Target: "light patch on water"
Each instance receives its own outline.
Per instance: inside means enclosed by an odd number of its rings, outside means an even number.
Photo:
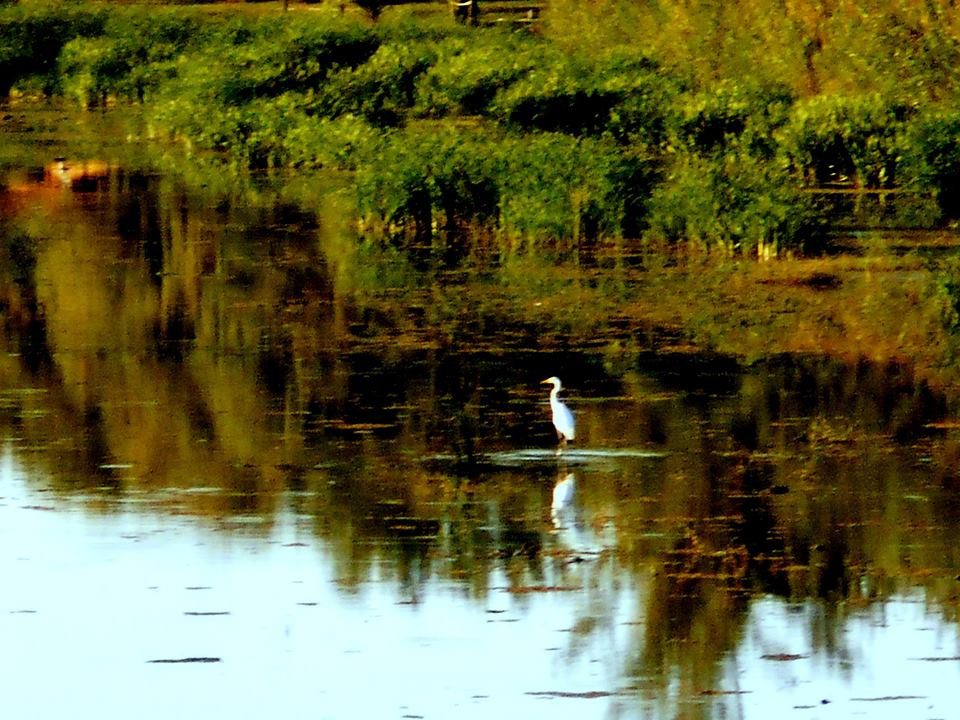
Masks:
[[[635,614],[629,589],[607,599],[611,633],[571,649],[571,630],[585,609],[581,593],[538,593],[516,597],[502,589],[510,584],[501,571],[491,576],[487,600],[472,600],[458,584],[430,581],[413,600],[389,583],[367,582],[350,592],[339,591],[337,571],[323,542],[298,530],[294,518],[281,515],[270,538],[254,538],[202,529],[187,519],[130,511],[106,515],[90,515],[78,504],[60,500],[50,513],[22,507],[36,501],[8,453],[3,461],[0,488],[8,503],[0,508],[0,568],[6,587],[0,606],[0,676],[5,678],[3,705],[16,716],[67,717],[86,707],[102,718],[255,717],[297,712],[316,718],[424,716],[447,717],[533,716],[548,711],[555,717],[582,717],[582,712],[606,714],[611,698],[589,701],[532,695],[557,690],[587,693],[615,685],[628,638],[626,620]],[[156,662],[193,658],[220,662]]]
[[[3,704],[13,717],[67,717],[90,709],[100,718],[253,717],[300,714],[315,718],[422,716],[427,717],[673,718],[682,708],[699,707],[703,717],[891,718],[951,716],[960,672],[958,632],[912,596],[848,611],[836,647],[816,638],[823,605],[765,596],[751,600],[738,645],[723,662],[717,685],[683,696],[676,682],[655,694],[643,690],[644,679],[628,675],[649,598],[646,584],[608,558],[547,566],[542,588],[517,594],[502,567],[491,572],[486,593],[478,598],[465,585],[441,578],[428,579],[412,594],[374,566],[361,583],[344,588],[331,547],[282,510],[266,537],[201,527],[193,518],[148,512],[140,503],[110,514],[93,514],[78,501],[32,490],[9,452],[0,460],[0,568],[5,586],[0,601],[0,677],[4,678]],[[569,524],[556,529],[558,543],[575,548],[606,546],[581,525]],[[391,563],[385,554],[372,562]]]
[[[525,448],[478,454],[473,461],[480,466],[507,468],[549,465],[560,463],[571,465],[602,467],[607,463],[628,459],[658,459],[667,457],[667,452],[638,448],[576,448],[569,446],[565,448]],[[442,465],[448,464],[453,465],[460,459],[451,454],[435,454],[424,458],[425,461]]]
[[[790,717],[822,719],[864,717],[876,720],[910,718],[949,718],[956,713],[955,689],[960,681],[960,632],[955,624],[947,624],[930,610],[919,595],[912,597],[901,597],[866,608],[850,610],[833,652],[814,642],[826,608],[814,602],[792,605],[772,596],[754,600],[741,644],[726,664],[725,687],[741,689],[744,693],[724,702],[737,705],[737,717]]]

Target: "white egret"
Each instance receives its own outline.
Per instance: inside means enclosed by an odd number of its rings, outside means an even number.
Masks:
[[[558,398],[558,394],[562,387],[560,379],[554,376],[540,382],[543,384],[549,384],[553,386],[549,397],[552,414],[552,421],[557,433],[562,448],[567,442],[575,440],[575,423],[573,414],[565,404]]]

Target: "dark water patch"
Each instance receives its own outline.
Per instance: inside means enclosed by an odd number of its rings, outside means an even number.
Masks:
[[[532,586],[523,586],[506,588],[506,591],[515,594],[520,595],[534,593],[552,593],[575,592],[584,589],[579,586],[558,586],[534,585]]]
[[[528,691],[524,694],[532,696],[547,698],[595,699],[614,697],[622,693],[607,691],[585,691],[581,692],[561,691]]]
[[[699,695],[704,696],[728,696],[745,695],[750,694],[750,691],[736,690],[707,689],[699,691]]]
[[[815,290],[831,290],[839,288],[842,284],[842,279],[836,274],[820,271],[815,271],[806,275],[796,276],[792,276],[787,278],[767,279],[761,281],[761,284],[781,284],[802,287],[806,287]]]
[[[640,371],[656,378],[660,386],[672,391],[682,391],[687,397],[713,397],[733,394],[739,388],[743,378],[745,369],[741,360],[733,356],[707,352],[664,352],[660,350],[652,350],[641,353],[638,357],[637,365]]]

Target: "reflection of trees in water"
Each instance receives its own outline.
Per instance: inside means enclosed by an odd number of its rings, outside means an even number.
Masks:
[[[889,440],[922,432],[922,424],[942,411],[942,401],[932,400],[927,388],[913,389],[898,371],[877,367],[875,374],[834,365],[829,373],[815,363],[812,371],[787,370],[802,377],[805,389],[815,388],[813,401],[780,373],[769,383],[752,376],[743,386],[728,388],[729,402],[695,400],[692,413],[684,406],[685,394],[660,404],[658,422],[667,443],[677,442],[680,423],[688,429],[680,447],[663,461],[662,483],[649,489],[651,500],[632,504],[620,514],[618,546],[631,548],[631,537],[662,533],[662,543],[634,543],[626,561],[639,573],[650,572],[650,590],[637,639],[639,651],[630,669],[653,697],[676,696],[676,682],[682,686],[681,697],[691,698],[691,716],[698,715],[697,693],[719,689],[717,673],[722,661],[739,643],[752,597],[768,593],[798,602],[813,601],[806,626],[811,646],[840,661],[851,654],[843,630],[846,616],[837,608],[867,606],[923,583],[931,601],[951,605],[940,579],[945,536],[935,528],[940,511],[930,503],[939,494],[926,472],[918,471],[913,452]],[[848,371],[872,384],[878,377],[899,378],[873,399],[862,398],[856,382],[848,382]],[[864,416],[847,414],[845,407],[863,408],[875,401],[883,407],[900,409],[890,419],[875,408]],[[844,427],[844,435],[812,432],[825,416],[833,427]],[[812,372],[823,372],[820,383],[807,384]]]
[[[436,290],[426,300],[415,292],[375,283],[382,266],[364,264],[348,246],[325,240],[324,228],[282,208],[272,214],[194,207],[176,189],[131,183],[135,200],[94,213],[65,201],[61,216],[37,220],[36,261],[18,264],[30,272],[2,285],[7,356],[0,369],[4,387],[25,390],[0,396],[0,422],[64,490],[112,486],[116,490],[207,487],[221,491],[181,496],[174,508],[213,519],[253,513],[269,518],[286,502],[312,519],[314,532],[325,539],[345,590],[377,578],[395,583],[403,598],[414,602],[433,579],[449,580],[481,600],[502,577],[519,607],[530,592],[576,586],[585,600],[574,623],[569,653],[580,652],[586,637],[609,630],[609,608],[624,572],[634,578],[643,610],[628,671],[659,691],[678,681],[686,698],[716,687],[718,662],[737,644],[751,598],[759,594],[823,602],[809,620],[812,645],[843,657],[841,602],[865,606],[919,583],[942,608],[954,608],[957,553],[956,437],[943,440],[928,425],[945,417],[945,400],[900,365],[780,357],[746,369],[732,358],[624,351],[619,374],[592,351],[562,355],[580,371],[580,389],[600,388],[629,399],[586,406],[580,417],[585,436],[597,445],[662,448],[666,457],[584,471],[577,479],[576,514],[560,528],[550,517],[556,463],[517,469],[484,466],[483,456],[498,448],[550,445],[552,432],[537,381],[545,375],[530,326],[488,327],[457,292]],[[421,458],[443,455],[454,461],[430,465]],[[496,343],[505,332],[513,346]]]

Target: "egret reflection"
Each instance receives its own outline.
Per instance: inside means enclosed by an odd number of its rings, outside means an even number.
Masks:
[[[575,520],[575,508],[574,503],[576,492],[576,477],[574,473],[561,471],[558,475],[558,480],[553,488],[551,510],[551,517],[554,527],[559,528],[571,525]]]
[[[575,494],[576,486],[576,475],[572,473],[561,474],[560,478],[554,487],[552,495],[552,510],[555,512],[561,511],[571,506]]]
[[[552,533],[555,539],[556,547],[565,564],[577,564],[597,557],[603,552],[605,540],[598,535],[591,523],[584,521],[583,508],[580,496],[580,481],[575,473],[561,467],[558,472],[552,494],[551,513]]]

